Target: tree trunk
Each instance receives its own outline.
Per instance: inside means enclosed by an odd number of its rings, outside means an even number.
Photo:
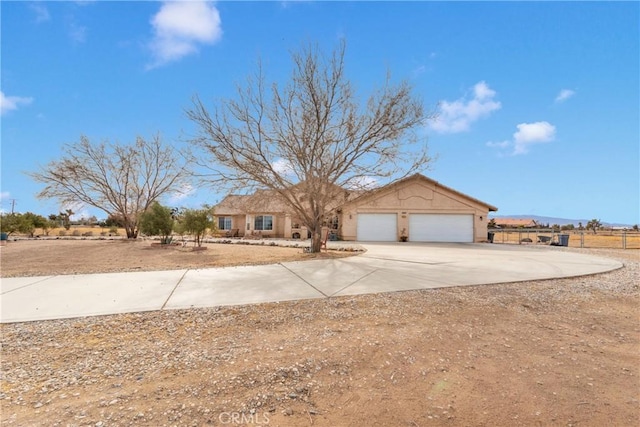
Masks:
[[[321,251],[322,239],[322,226],[320,222],[311,227],[312,231],[312,236],[310,250],[311,253],[318,253]]]
[[[127,236],[128,239],[136,239],[138,234],[138,232],[136,224],[125,224],[125,229]]]

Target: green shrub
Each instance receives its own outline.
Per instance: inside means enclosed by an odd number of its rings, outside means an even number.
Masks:
[[[166,244],[170,244],[172,239],[171,236],[174,224],[174,220],[172,216],[172,212],[170,208],[162,206],[158,202],[154,202],[147,211],[140,216],[139,227],[141,232],[148,235],[160,236],[161,243]]]
[[[207,229],[211,229],[214,233],[216,229],[213,219],[213,210],[209,207],[205,205],[202,209],[185,209],[180,219],[180,227],[187,233],[192,234],[195,238],[195,242],[198,247],[202,246],[202,240],[206,233]]]

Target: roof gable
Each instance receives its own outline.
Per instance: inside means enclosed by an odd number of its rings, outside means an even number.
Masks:
[[[459,199],[465,200],[471,203],[485,207],[490,211],[497,211],[496,207],[441,184],[439,182],[420,174],[415,174],[408,177],[394,181],[386,185],[370,191],[350,201],[347,205],[367,203],[379,198],[383,198],[388,194],[394,191],[401,191],[403,188],[415,183],[420,183],[433,189],[433,195],[426,192],[419,196],[415,195],[412,197],[425,198],[427,199],[436,197],[442,193],[449,193]]]
[[[486,203],[446,186],[421,174],[414,174],[381,187],[362,193],[351,192],[344,190],[344,199],[348,200],[341,206],[346,207],[352,205],[370,203],[378,199],[383,202],[385,197],[394,192],[399,192],[401,200],[411,200],[415,203],[420,203],[419,199],[430,200],[439,198],[443,199],[452,194],[450,203],[456,202],[482,206],[491,211],[497,211],[496,207]],[[217,215],[235,215],[259,213],[291,213],[293,210],[275,190],[259,190],[250,195],[228,195],[214,208]],[[412,185],[420,185],[424,187],[418,192],[409,190]]]

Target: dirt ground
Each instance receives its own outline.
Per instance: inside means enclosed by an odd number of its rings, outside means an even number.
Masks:
[[[209,309],[180,310],[1,325],[2,369],[0,404],[2,425],[40,426],[205,426],[209,425],[332,426],[640,426],[639,251],[565,249],[620,259],[626,267],[609,273],[578,278],[454,288]],[[147,250],[127,268],[157,265],[149,260],[161,251]],[[19,258],[25,266],[29,256],[47,261],[34,246]],[[15,261],[5,247],[1,249],[3,271]],[[109,265],[126,261],[112,254]],[[112,243],[113,247],[130,248],[126,243]],[[12,266],[12,274],[20,275],[19,268]],[[71,248],[61,250],[71,258]],[[254,249],[240,245],[241,252]]]
[[[189,243],[185,248],[180,245],[161,245],[151,241],[119,239],[113,240],[97,240],[93,239],[79,240],[33,239],[27,240],[10,241],[6,246],[0,247],[0,277],[32,276],[110,272],[165,270],[188,268],[199,268],[262,264],[329,257],[349,256],[354,253],[333,251],[316,254],[305,254],[301,248],[273,247],[267,245],[203,244],[206,250],[194,251],[194,243]]]

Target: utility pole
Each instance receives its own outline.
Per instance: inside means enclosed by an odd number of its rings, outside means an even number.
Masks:
[[[11,199],[11,213],[13,216],[14,212],[14,211],[16,199]]]

